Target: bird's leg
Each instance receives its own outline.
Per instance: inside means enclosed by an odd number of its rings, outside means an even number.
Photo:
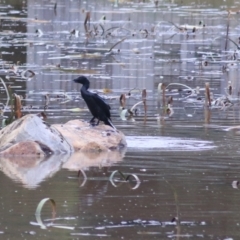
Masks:
[[[100,123],[99,119],[98,121],[91,124],[92,126],[96,126],[99,125],[99,121]]]
[[[99,118],[96,124],[95,119],[97,118],[93,117],[90,121],[91,122],[89,122],[91,126],[97,126],[99,123]]]
[[[99,125],[100,120],[98,118],[97,124],[96,122],[96,126]]]
[[[94,117],[90,120],[89,124],[90,122],[91,125],[95,123],[95,117]]]

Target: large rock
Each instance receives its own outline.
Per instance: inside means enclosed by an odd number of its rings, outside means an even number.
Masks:
[[[80,120],[72,120],[63,125],[57,124],[51,126],[57,129],[73,147],[75,151],[81,151],[88,152],[92,151],[99,152],[111,150],[120,150],[126,146],[126,142],[124,134],[119,131],[115,131],[114,129],[107,125],[90,126],[88,122]]]
[[[126,148],[126,143],[124,135],[118,131],[114,131],[111,127],[104,125],[93,127],[86,122],[79,120],[74,120],[62,125],[58,124],[48,126],[38,115],[29,114],[15,121],[0,131],[0,169],[8,176],[16,181],[22,182],[25,187],[30,188],[34,188],[38,186],[40,182],[56,173],[62,167],[71,170],[77,171],[80,169],[85,169],[91,166],[106,166],[110,165],[114,162],[121,161],[124,155]]]
[[[92,127],[86,122],[79,120],[73,120],[63,125],[57,124],[49,126],[38,116],[33,114],[29,114],[15,121],[0,131],[0,154],[4,156],[9,156],[24,155],[28,156],[30,155],[42,157],[50,154],[71,153],[75,151],[90,152],[98,152],[119,150],[125,147],[126,145],[125,137],[121,132],[113,130],[110,126],[102,125]]]
[[[43,155],[64,153],[68,153],[73,151],[72,145],[68,143],[62,135],[56,129],[49,126],[38,116],[33,114],[28,114],[12,123],[4,128],[0,132],[0,153],[4,155]]]

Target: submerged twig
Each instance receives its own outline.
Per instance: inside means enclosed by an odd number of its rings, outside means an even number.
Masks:
[[[161,85],[162,95],[162,106],[164,107],[163,110],[163,115],[165,115],[165,111],[166,99],[166,85],[164,84]]]
[[[112,55],[111,54],[112,59],[117,63],[123,68],[125,67],[125,63],[119,61]]]
[[[57,15],[57,1],[54,5],[54,14]]]
[[[136,107],[142,103],[144,102],[142,101],[140,101],[138,102],[132,106],[131,110],[130,108],[131,112],[133,112],[133,111]]]
[[[137,175],[135,174],[130,174],[126,176],[120,171],[118,170],[116,170],[112,172],[109,178],[110,181],[114,187],[118,187],[117,186],[114,182],[114,175],[116,175],[116,173],[120,173],[118,174],[120,175],[122,180],[125,182],[129,182],[131,177],[132,178],[136,181],[136,184],[133,188],[132,186],[132,190],[134,190],[138,188],[141,182]]]
[[[50,101],[49,94],[47,94],[44,96],[45,100],[44,110],[45,112],[48,107]]]
[[[208,106],[211,107],[211,99],[210,92],[209,83],[205,83],[205,91],[206,105],[208,101]]]
[[[229,24],[230,26],[229,19],[230,13],[228,12],[227,24],[226,35],[225,48],[225,52],[227,50],[227,46],[229,37],[228,38],[229,32]]]
[[[7,95],[7,99],[6,106],[8,106],[10,98],[10,96],[8,88],[2,78],[0,76],[0,81],[1,81],[4,87],[5,91]]]
[[[112,46],[109,50],[110,53],[114,47],[115,47],[126,39],[126,37],[122,39]]]
[[[117,30],[115,29],[121,29],[131,32],[131,30],[124,27],[112,27],[108,29],[107,28],[106,32],[111,30],[113,29]]]
[[[231,81],[228,81],[228,85],[227,88],[228,92],[227,93],[228,95],[232,95],[232,89],[233,91]]]
[[[7,95],[7,100],[5,105],[3,104],[2,103],[3,107],[3,110],[1,110],[1,117],[3,116],[5,112],[7,107],[8,107],[9,103],[10,100],[12,104],[11,95],[10,93],[11,91],[10,87],[8,88],[2,78],[0,76],[0,80],[2,83],[4,88]],[[12,114],[9,121],[6,119],[7,120],[3,120],[2,125],[3,126],[4,126],[10,122],[12,121],[13,117],[13,108],[12,110]]]
[[[228,37],[229,40],[236,46],[239,51],[240,49],[240,48],[238,44],[234,41]]]
[[[80,186],[81,187],[83,187],[85,184],[87,180],[87,176],[85,172],[83,171],[85,170],[80,169],[78,172],[78,179],[80,177],[80,173],[82,173],[84,179]]]
[[[31,70],[27,69],[29,70],[25,70],[21,72],[21,77],[25,79],[30,79],[34,77],[35,75],[35,73]],[[29,77],[28,75],[27,77],[27,73],[30,73]]]
[[[42,221],[41,217],[41,213],[42,209],[45,204],[45,203],[49,201],[51,205],[52,211],[52,219],[54,219],[56,214],[56,201],[55,203],[54,199],[49,198],[45,198],[41,200],[38,205],[35,213],[36,220],[39,225],[42,229],[46,229],[47,227]]]
[[[140,93],[142,91],[138,88],[134,87],[135,88],[130,89],[126,95],[131,96],[131,92],[135,90],[136,91]]]
[[[148,33],[147,29],[143,29],[139,31],[141,32],[139,33],[146,34],[145,37],[146,38],[147,38],[149,33]]]
[[[180,217],[179,204],[178,195],[176,190],[175,187],[166,180],[164,181],[169,185],[172,190],[174,197],[175,204],[176,208],[176,218],[175,216],[172,220],[172,222],[176,221],[177,225],[177,235],[181,236],[180,235],[180,230],[181,232],[180,223]]]
[[[170,23],[175,26],[175,27],[181,31],[186,31],[187,30],[186,27],[180,27],[175,24],[175,23],[168,21]]]
[[[88,22],[90,26],[90,12],[87,12],[86,15],[84,23],[84,25],[87,25]]]
[[[147,93],[146,89],[143,89],[142,92],[142,98],[144,107],[145,119],[147,115],[147,110],[146,99]]]
[[[99,24],[100,28],[101,26],[102,32],[101,36],[103,36],[105,31],[104,32],[104,28],[102,24]]]

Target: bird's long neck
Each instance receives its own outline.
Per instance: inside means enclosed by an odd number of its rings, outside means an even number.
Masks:
[[[89,82],[88,83],[84,83],[82,86],[81,91],[85,91],[88,90],[90,85]]]

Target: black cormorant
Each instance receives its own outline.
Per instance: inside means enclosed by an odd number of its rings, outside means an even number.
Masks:
[[[88,89],[90,85],[90,83],[88,79],[84,76],[81,76],[73,80],[74,82],[82,84],[81,93],[82,97],[85,101],[93,117],[90,121],[91,124],[93,125],[95,119],[99,120],[98,121],[96,125],[100,124],[99,123],[99,121],[102,121],[107,125],[111,126],[112,128],[116,129],[112,123],[111,120],[110,110],[110,106],[98,95],[95,93],[89,92]]]

